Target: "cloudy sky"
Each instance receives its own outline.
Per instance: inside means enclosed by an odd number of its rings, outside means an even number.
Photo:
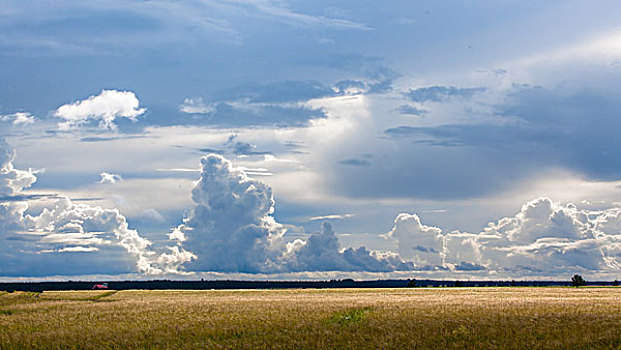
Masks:
[[[6,1],[0,12],[0,279],[85,277],[178,278],[476,278],[485,279],[528,278],[563,279],[577,272],[589,278],[621,278],[621,25],[618,20],[621,3],[614,1],[343,1],[252,0]]]

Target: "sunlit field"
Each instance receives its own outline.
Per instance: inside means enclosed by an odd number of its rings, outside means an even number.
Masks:
[[[592,349],[621,349],[621,288],[414,288],[408,289],[252,290],[216,291],[105,291],[28,293],[24,292],[0,293],[0,349],[51,348],[108,349],[143,348],[154,349],[363,349],[463,348],[482,349]]]

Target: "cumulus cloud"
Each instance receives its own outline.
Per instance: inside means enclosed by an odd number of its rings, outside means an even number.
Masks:
[[[184,223],[173,230],[168,237],[177,241],[180,247],[196,255],[196,259],[183,265],[190,271],[212,271],[262,273],[302,271],[383,271],[408,270],[414,266],[404,262],[393,254],[384,254],[368,251],[365,247],[341,249],[336,235],[329,224],[324,224],[322,232],[312,234],[305,240],[299,239],[289,243],[285,242],[286,227],[276,221],[272,215],[274,211],[274,202],[271,187],[257,180],[249,178],[243,169],[234,167],[230,161],[219,155],[211,154],[201,159],[201,176],[192,190],[193,209]]]
[[[443,244],[443,237],[439,228],[427,226],[422,224],[418,216],[414,214],[401,213],[395,218],[393,229],[386,234],[386,238],[392,238],[398,241],[399,256],[412,261],[419,267],[432,266],[438,266],[442,265]]]
[[[31,114],[27,112],[17,112],[19,113],[15,113],[7,115],[0,115],[0,121],[7,122],[13,125],[18,126],[24,126],[35,123],[34,122],[34,116]]]
[[[401,214],[396,217],[394,229],[385,236],[396,240],[401,257],[413,259],[418,265],[427,264],[456,271],[481,272],[504,276],[553,276],[566,271],[618,272],[621,268],[621,208],[611,208],[601,211],[584,210],[571,203],[564,205],[546,198],[538,198],[525,204],[516,215],[491,222],[480,233],[456,232],[444,233],[438,228],[422,225],[417,215]]]
[[[14,150],[8,145],[4,139],[0,138],[0,197],[12,196],[18,193],[23,189],[29,187],[37,181],[33,171],[26,171],[15,169],[12,164],[15,154]]]
[[[285,232],[284,227],[276,222],[272,217],[274,201],[270,187],[261,182],[249,179],[243,170],[234,168],[228,159],[212,154],[201,159],[201,176],[192,190],[192,199],[195,205],[186,221],[172,232],[171,237],[181,241],[183,246],[197,255],[197,259],[187,264],[189,270],[214,271],[260,272],[268,269],[275,269],[284,246],[283,236]]]
[[[115,184],[115,183],[123,181],[122,177],[121,176],[117,174],[113,174],[105,172],[100,173],[100,179],[99,183],[106,184]]]
[[[149,240],[139,235],[137,231],[130,228],[126,218],[116,209],[105,209],[100,207],[73,203],[70,199],[61,196],[50,200],[36,202],[7,200],[0,201],[0,255],[2,267],[1,274],[5,276],[36,276],[47,275],[140,272],[154,274],[178,272],[180,264],[192,258],[192,254],[175,247],[169,247],[163,252],[157,252],[153,249]],[[13,150],[4,140],[0,139],[0,193],[4,196],[17,195],[36,181],[36,176],[31,172],[14,169],[12,163],[15,154]]]
[[[99,95],[93,95],[86,99],[61,106],[57,109],[54,115],[62,120],[57,124],[61,130],[69,130],[84,125],[97,124],[99,128],[108,129],[116,129],[116,124],[113,122],[118,118],[127,118],[134,121],[138,116],[143,114],[147,110],[144,108],[139,108],[139,101],[135,94],[130,91],[103,90]]]
[[[337,236],[329,223],[323,223],[321,232],[311,234],[306,241],[297,240],[288,246],[293,253],[289,254],[290,262],[290,269],[296,271],[330,271],[328,270],[347,271],[389,272],[402,270],[406,271],[415,269],[412,263],[403,262],[396,254],[373,252],[368,251],[365,247],[356,248],[348,248],[341,251]]]

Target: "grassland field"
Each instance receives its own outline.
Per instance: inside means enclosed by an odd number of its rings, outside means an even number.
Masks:
[[[0,293],[0,349],[431,349],[621,349],[621,288],[507,288],[441,288],[351,289],[163,291],[79,291],[31,293],[27,292]]]

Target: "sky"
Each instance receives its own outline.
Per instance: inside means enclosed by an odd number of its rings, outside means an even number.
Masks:
[[[617,1],[358,1],[236,0],[29,1],[5,0],[0,8],[0,280],[155,278],[326,279],[330,278],[567,279],[577,272],[587,279],[621,279],[621,39]]]

